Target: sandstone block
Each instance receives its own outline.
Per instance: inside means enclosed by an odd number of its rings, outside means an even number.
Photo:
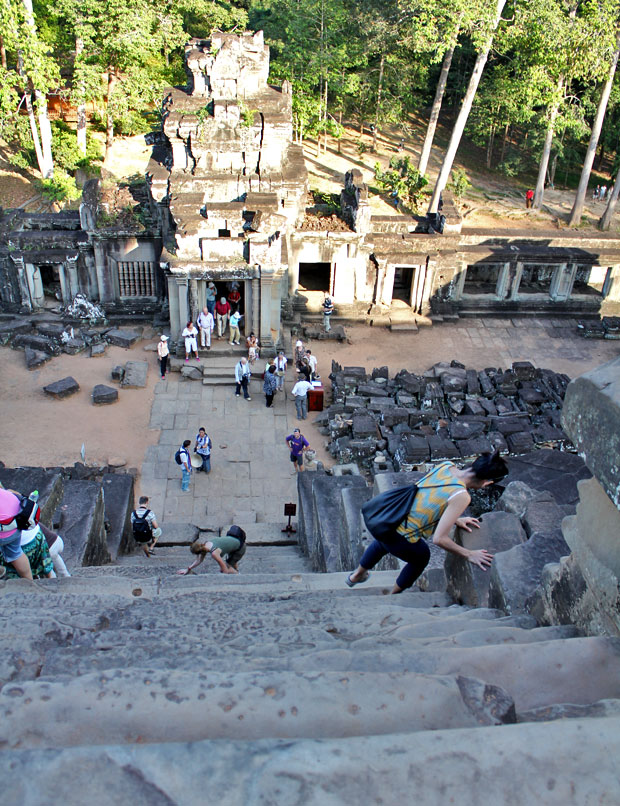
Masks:
[[[72,376],[67,377],[48,385],[43,388],[45,393],[55,398],[60,399],[67,397],[79,391],[80,387],[76,380]]]
[[[114,403],[118,400],[119,395],[117,389],[102,384],[98,384],[93,388],[92,395],[93,404],[98,405]]]

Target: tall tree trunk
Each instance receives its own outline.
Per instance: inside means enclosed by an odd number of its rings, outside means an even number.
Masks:
[[[104,162],[107,162],[112,145],[114,141],[114,120],[112,112],[112,96],[117,82],[117,78],[113,70],[111,68],[108,72],[107,97],[106,122],[106,149]]]
[[[601,94],[588,146],[574,203],[569,220],[569,226],[577,226],[581,221],[586,194],[591,171],[611,91],[620,52],[620,33],[616,42],[616,49],[609,69],[609,73]]]
[[[450,141],[433,193],[427,213],[432,214],[437,212],[441,193],[446,186],[458,148],[489,53],[493,39],[493,35],[498,25],[506,0],[497,0],[496,16],[492,30],[482,51],[478,54],[465,96],[464,96],[460,111],[453,129]]]
[[[40,145],[41,159],[39,162],[39,167],[43,178],[48,179],[53,177],[54,169],[52,151],[52,136],[51,127],[47,112],[47,100],[45,94],[39,90],[34,90],[36,112],[38,119],[40,138]],[[27,24],[31,30],[34,40],[38,37],[35,23],[32,0],[23,0],[23,4],[26,12],[25,16]],[[32,119],[30,123],[32,130]]]
[[[382,51],[380,62],[377,97],[376,111],[372,145],[372,152],[376,151],[376,146],[378,131],[380,112],[382,93],[383,80],[384,74],[385,55]]]
[[[492,124],[487,144],[486,157],[486,165],[487,169],[491,169],[492,157],[494,145],[495,133],[495,124]]]
[[[549,161],[554,134],[555,121],[559,110],[560,102],[558,98],[550,112],[549,120],[542,154],[539,165],[539,169],[533,204],[533,208],[538,209],[542,205],[544,194],[545,178],[547,174],[547,168]],[[564,76],[560,76],[557,87],[558,95],[562,92],[564,85]]]
[[[502,140],[502,144],[499,163],[501,165],[504,160],[510,125],[509,123],[506,123],[504,129],[503,137]]]
[[[549,184],[553,187],[555,183],[555,176],[558,162],[559,152],[556,151],[551,162],[550,168],[548,172],[549,178]]]
[[[2,35],[0,35],[0,56],[2,66],[6,71],[7,67],[7,60],[6,51]]]
[[[446,51],[443,59],[442,68],[437,86],[424,141],[418,165],[418,171],[422,176],[426,173],[438,120],[445,91],[449,72],[455,48],[452,47]]]
[[[612,219],[620,192],[620,170],[616,176],[616,177],[612,192],[610,196],[604,213],[597,225],[599,230],[606,231],[610,229]]]
[[[25,104],[29,121],[37,162],[41,174],[45,179],[44,168],[44,163],[40,140],[39,133],[33,107],[29,88],[27,86],[24,95]],[[25,73],[23,67],[23,58],[20,52],[17,53],[17,71],[20,76],[25,77]]]
[[[77,107],[77,142],[78,148],[83,155],[86,156],[87,140],[87,130],[86,109],[84,95],[85,96],[83,82],[78,88],[79,99]],[[84,45],[81,37],[76,37],[75,44],[75,60],[78,61],[83,51]]]

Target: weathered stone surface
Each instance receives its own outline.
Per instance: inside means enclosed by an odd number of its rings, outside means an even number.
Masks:
[[[487,435],[483,435],[470,439],[459,440],[457,446],[461,456],[465,457],[478,456],[483,453],[492,451],[493,447]]]
[[[141,334],[134,330],[115,329],[107,332],[105,336],[106,340],[113,345],[128,348],[137,342],[141,338]]]
[[[530,381],[535,379],[537,375],[536,368],[528,361],[518,361],[512,363],[512,370],[519,381]]]
[[[55,342],[43,336],[40,336],[29,333],[23,333],[15,336],[12,341],[12,347],[19,348],[31,347],[32,349],[44,352],[50,355],[59,355],[60,349]]]
[[[343,570],[341,550],[341,545],[345,539],[342,512],[342,500],[341,491],[346,488],[353,487],[366,488],[366,481],[360,476],[351,475],[332,478],[319,476],[314,479],[312,485],[313,506],[314,516],[313,529],[316,536],[316,540],[313,550],[312,560],[314,569],[322,571],[338,571]]]
[[[480,519],[480,528],[468,532],[457,528],[454,539],[459,544],[470,550],[487,549],[491,554],[496,555],[524,542],[526,536],[519,520],[515,515],[503,512],[489,512]],[[458,603],[476,607],[488,607],[490,575],[489,570],[484,571],[467,560],[454,554],[446,553],[445,569],[448,582],[447,591]]]
[[[542,724],[518,724],[507,729],[477,727],[460,731],[441,730],[429,734],[391,734],[322,741],[297,739],[249,742],[215,741],[120,745],[54,750],[5,750],[2,767],[17,780],[28,781],[28,788],[8,790],[6,806],[38,806],[48,798],[52,781],[56,801],[72,805],[76,791],[84,801],[104,806],[125,802],[168,806],[174,803],[199,803],[205,800],[204,780],[213,791],[227,791],[226,806],[254,806],[259,803],[300,803],[299,790],[303,789],[304,806],[325,806],[325,791],[329,791],[337,804],[355,801],[380,802],[388,791],[393,802],[406,802],[411,796],[412,776],[416,777],[417,792],[433,793],[441,780],[443,797],[464,806],[480,806],[482,791],[487,802],[507,806],[512,792],[519,791],[532,800],[544,800],[546,806],[593,802],[610,805],[609,795],[615,788],[620,717],[601,720],[579,719]],[[385,759],[371,774],[364,772],[363,759]],[[230,789],[230,773],[241,756],[246,760],[237,773],[237,785]],[[455,769],[454,757],[466,758],[469,763]],[[422,795],[418,799],[422,806],[433,804],[433,798]],[[501,777],[497,772],[508,757],[512,762]],[[193,770],[193,776],[178,776],[178,769]],[[565,760],[575,755],[568,775]]]
[[[118,365],[113,368],[111,372],[111,376],[112,380],[118,381],[122,381],[126,369],[122,366]]]
[[[74,355],[79,353],[85,350],[87,345],[83,339],[77,338],[71,338],[66,341],[62,343],[62,348],[64,352],[70,355]]]
[[[458,448],[453,441],[437,435],[427,437],[430,451],[430,456],[431,460],[450,459],[459,457],[461,455]]]
[[[110,387],[103,384],[98,384],[93,388],[92,395],[93,404],[97,405],[113,403],[117,401],[119,396],[117,388]]]
[[[359,438],[361,439],[367,436],[377,437],[377,424],[372,416],[364,412],[359,413],[354,413],[352,417],[353,422],[352,427],[352,431],[355,438]]]
[[[408,424],[409,410],[403,407],[394,406],[394,407],[384,409],[381,415],[381,420],[384,425],[392,427],[400,423]]]
[[[121,381],[121,386],[125,388],[141,388],[146,387],[148,370],[148,362],[144,361],[130,361],[126,363],[123,377]]]
[[[79,391],[80,387],[76,380],[70,376],[43,387],[44,392],[50,396],[60,399],[67,397]]]
[[[535,490],[548,490],[552,492],[559,504],[576,504],[578,497],[577,483],[580,479],[589,478],[590,474],[583,460],[578,455],[566,452],[561,452],[548,449],[540,449],[522,456],[508,458],[509,475],[504,480],[505,485],[517,480],[522,481]]]
[[[107,346],[108,346],[106,342],[100,342],[91,346],[90,351],[90,357],[100,357],[106,354]]]
[[[192,380],[203,380],[203,371],[201,366],[196,366],[188,364],[181,367],[181,373],[182,377]],[[121,385],[125,385],[124,380]]]
[[[129,553],[135,546],[131,523],[131,513],[134,508],[134,481],[132,475],[117,473],[108,473],[103,475],[102,486],[104,498],[104,511],[105,521],[108,527],[106,531],[107,546],[112,562],[117,559],[119,555]]]
[[[52,356],[48,353],[33,349],[30,347],[25,347],[25,359],[26,365],[29,370],[35,369],[51,360]]]
[[[449,428],[450,436],[456,440],[465,440],[480,436],[485,430],[485,422],[472,422],[459,420],[455,422],[450,423]]]
[[[539,532],[532,534],[527,542],[496,554],[491,570],[488,602],[490,607],[496,607],[502,609],[509,614],[531,612],[527,602],[540,586],[542,570],[548,563],[556,563],[570,551],[563,537],[559,526],[546,533]]]
[[[573,380],[568,387],[563,407],[563,427],[579,451],[585,454],[588,467],[600,482],[614,504],[620,509],[620,461],[610,461],[610,457],[620,457],[620,357],[619,357]]]
[[[540,493],[525,483],[520,481],[512,481],[507,484],[500,498],[495,506],[495,511],[503,511],[515,514],[520,518],[524,515],[528,506]]]
[[[537,532],[547,533],[560,528],[563,518],[574,513],[576,509],[571,505],[558,505],[553,495],[547,491],[543,491],[527,503],[525,511],[521,516],[521,520],[528,537]]]
[[[507,436],[506,441],[510,452],[516,454],[523,454],[528,453],[534,448],[534,441],[531,432],[523,432],[513,433]]]
[[[37,324],[36,325],[36,329],[39,334],[48,338],[56,339],[60,339],[63,333],[67,329],[66,326],[59,322],[42,322]]]
[[[58,530],[62,535],[65,546],[63,555],[67,566],[102,565],[111,561],[107,545],[105,527],[104,499],[100,485],[95,482],[70,480],[65,483],[62,500],[54,516],[54,522],[59,526]]]

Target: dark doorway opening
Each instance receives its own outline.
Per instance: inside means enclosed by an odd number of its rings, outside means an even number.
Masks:
[[[392,298],[403,301],[409,305],[411,301],[412,280],[414,275],[414,267],[397,267],[395,269],[393,292]]]
[[[58,300],[62,300],[60,277],[60,270],[58,264],[39,264],[39,268],[44,294]]]
[[[518,292],[522,295],[529,294],[543,294],[548,297],[550,291],[551,283],[555,268],[555,265],[548,265],[526,264],[524,267]]]
[[[464,295],[496,294],[497,285],[500,267],[500,264],[479,264],[477,265],[469,265],[467,268],[463,291]]]
[[[299,263],[299,285],[303,290],[312,291],[325,291],[330,292],[331,267],[331,263]]]

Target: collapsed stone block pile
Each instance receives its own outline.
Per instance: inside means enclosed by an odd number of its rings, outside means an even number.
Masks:
[[[330,437],[329,452],[343,464],[354,462],[373,472],[391,470],[411,470],[424,462],[448,459],[467,459],[498,448],[504,454],[520,455],[541,447],[565,448],[571,445],[561,426],[561,411],[566,388],[570,380],[566,375],[534,367],[529,361],[514,362],[509,370],[490,368],[480,371],[469,369],[457,361],[437,363],[421,376],[402,370],[390,379],[387,367],[375,368],[369,376],[363,367],[342,367],[333,361],[331,374],[333,402],[316,420],[323,433]]]
[[[585,338],[598,339],[605,339],[616,340],[620,339],[620,317],[616,316],[603,316],[600,321],[595,319],[589,320],[590,319],[579,320],[577,324],[578,331],[581,336]]]

